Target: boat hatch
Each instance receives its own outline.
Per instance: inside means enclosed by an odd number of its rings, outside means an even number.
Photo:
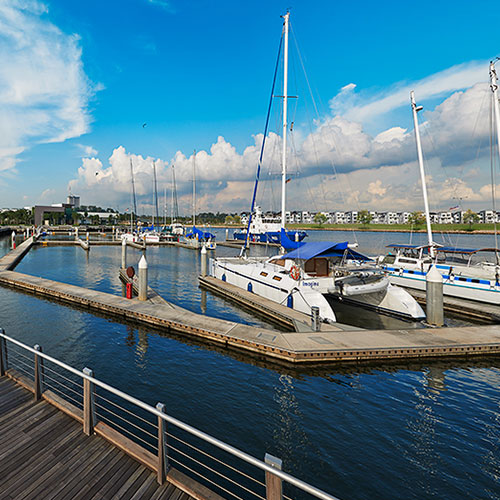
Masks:
[[[305,262],[304,270],[307,274],[320,277],[321,276],[328,276],[329,272],[328,259],[324,258],[314,258]]]

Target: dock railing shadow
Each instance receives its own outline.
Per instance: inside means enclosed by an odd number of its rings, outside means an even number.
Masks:
[[[78,370],[44,353],[39,345],[30,347],[7,335],[0,328],[0,376],[8,376],[33,393],[36,400],[44,399],[82,424],[84,433],[88,435],[98,434],[156,473],[158,483],[171,482],[198,499],[235,498],[240,500],[251,498],[269,500],[317,498],[325,500],[339,499],[283,471],[281,459],[266,453],[264,460],[260,460],[169,415],[164,404],[160,402],[154,407],[109,385],[95,377],[91,369]]]

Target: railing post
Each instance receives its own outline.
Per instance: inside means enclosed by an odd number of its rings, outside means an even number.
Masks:
[[[84,419],[83,430],[85,434],[89,436],[93,434],[94,430],[95,420],[94,390],[94,383],[84,377],[83,383],[84,393],[83,404],[84,408],[83,409]],[[88,368],[84,368],[83,373],[88,376],[93,377],[94,375],[92,370]]]
[[[36,401],[40,400],[43,390],[42,370],[42,366],[43,361],[38,354],[35,354],[34,365],[34,392]],[[36,344],[34,347],[35,351],[42,352],[42,349],[40,345]]]
[[[168,460],[167,450],[166,433],[166,421],[162,418],[158,416],[158,451],[157,474],[157,482],[162,485],[166,479],[166,475],[169,467]],[[159,412],[165,413],[165,405],[161,403],[157,403],[156,408]]]
[[[282,479],[275,475],[270,472],[266,471],[266,500],[282,500]],[[265,463],[269,465],[278,470],[282,470],[282,460],[276,457],[266,453],[265,456]]]
[[[7,355],[6,339],[4,337],[0,337],[0,376],[4,376],[8,368]],[[4,334],[5,333],[3,329],[0,329],[0,334]]]

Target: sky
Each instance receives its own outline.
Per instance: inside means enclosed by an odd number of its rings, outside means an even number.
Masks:
[[[193,162],[196,170],[197,211],[234,212],[249,210],[283,23],[280,16],[290,9],[289,110],[287,208],[291,210],[421,210],[423,206],[409,96],[411,89],[424,109],[419,116],[431,210],[488,209],[492,207],[492,184],[500,192],[499,157],[491,170],[490,139],[491,99],[488,70],[489,61],[500,54],[498,27],[500,5],[487,1],[354,2],[314,1],[138,0],[69,2],[64,0],[0,0],[0,208],[64,202],[69,192],[81,196],[81,203],[124,210],[131,206],[131,162],[134,175],[140,213],[151,213],[153,204],[153,162],[157,172],[161,209],[170,211],[172,169],[174,165],[180,214],[191,213]],[[281,98],[274,97],[257,199],[264,210],[280,210]],[[282,95],[282,64],[280,60],[274,95]]]

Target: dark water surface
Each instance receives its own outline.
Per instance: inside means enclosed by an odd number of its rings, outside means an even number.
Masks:
[[[166,403],[168,413],[260,458],[266,451],[282,458],[285,470],[343,499],[500,499],[500,360],[486,359],[480,362],[460,362],[378,367],[333,368],[321,371],[291,372],[205,347],[187,343],[141,328],[120,323],[0,286],[0,325],[10,335],[28,344],[41,343],[45,352],[77,368],[91,367],[99,378],[154,405],[158,400]],[[118,247],[93,247],[87,264],[85,252],[78,247],[37,248],[29,253],[18,267],[19,271],[120,294],[121,288],[116,276],[122,250]],[[189,293],[185,288],[199,264],[195,251],[181,249],[148,249],[152,285],[166,298],[197,312],[201,311],[201,292],[191,285]],[[221,316],[246,321],[251,316],[207,295],[207,311]],[[0,255],[8,250],[6,239],[0,239]],[[129,250],[130,261],[138,260],[139,252]]]

